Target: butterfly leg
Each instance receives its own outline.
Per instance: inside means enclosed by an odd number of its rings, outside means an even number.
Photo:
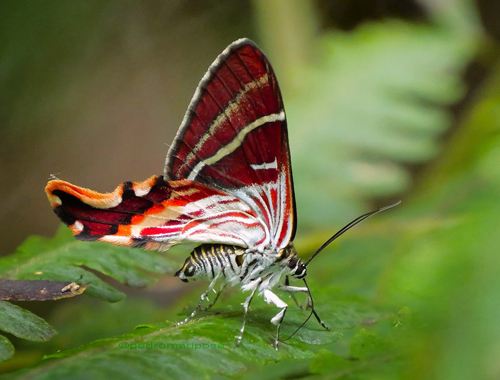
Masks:
[[[312,312],[315,317],[320,325],[325,329],[328,331],[331,331],[331,329],[325,325],[325,324],[314,309],[310,297],[308,297],[307,304],[305,308],[300,305],[294,296],[294,293],[302,292],[306,293],[310,292],[309,291],[307,287],[299,287],[289,286],[285,280],[285,285],[279,286],[279,289],[290,294],[296,303],[299,308],[304,309],[308,309],[309,307],[313,308]]]
[[[214,306],[214,305],[217,301],[224,288],[225,288],[227,284],[223,283],[225,284],[222,284],[219,290],[216,294],[214,301],[207,306],[205,307],[200,307],[201,312],[202,311],[206,311],[210,309],[210,308]]]
[[[269,290],[267,288],[264,292],[264,300],[268,303],[272,303],[282,310],[275,316],[271,319],[271,323],[277,326],[277,330],[275,342],[275,349],[278,350],[279,335],[281,324],[284,318],[288,305],[283,301],[275,294]]]
[[[324,323],[320,318],[318,314],[317,314],[315,310],[313,310],[313,313],[316,318],[318,322],[324,329],[328,331],[332,331],[331,328],[330,328],[324,324]]]
[[[281,285],[277,287],[287,293],[288,293],[295,303],[300,310],[304,310],[304,308],[299,302],[293,293],[294,292],[287,291],[287,289],[290,285],[290,280],[287,275],[285,278],[285,285]]]
[[[214,286],[220,275],[217,275],[211,282],[207,290],[202,294],[199,302],[197,306],[193,312],[185,319],[182,321],[175,324],[175,326],[179,326],[184,324],[194,317],[199,310],[201,309],[201,305],[203,301],[207,298],[207,296],[212,290]]]
[[[295,293],[299,292],[303,292],[307,293],[308,291],[306,287],[294,287],[289,285],[289,278],[287,275],[285,278],[285,284],[278,287],[281,290],[288,293],[294,301],[297,306],[302,310],[307,309],[310,305],[309,298],[307,304],[305,308],[300,304],[294,294]]]
[[[245,327],[246,319],[247,314],[250,303],[251,302],[258,287],[262,281],[263,280],[259,279],[254,281],[242,289],[246,290],[252,290],[251,294],[250,294],[242,305],[244,308],[243,322],[242,325],[239,335],[237,337],[237,342],[236,346],[239,346],[241,342]]]

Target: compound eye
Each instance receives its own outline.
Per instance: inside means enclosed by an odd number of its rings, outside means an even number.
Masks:
[[[307,270],[305,265],[303,264],[301,265],[299,265],[294,273],[294,277],[295,276],[299,278],[302,278],[306,276],[306,272]]]
[[[195,273],[195,269],[194,265],[190,264],[188,264],[184,273],[186,277],[192,277]]]
[[[235,259],[237,266],[240,267],[243,265],[243,255],[237,255]]]

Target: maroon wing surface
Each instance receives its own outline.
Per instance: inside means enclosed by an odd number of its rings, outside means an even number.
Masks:
[[[241,39],[229,45],[210,67],[198,86],[181,125],[167,156],[164,175],[170,181],[188,179],[233,195],[248,205],[268,229],[269,238],[263,245],[282,249],[292,240],[295,233],[296,222],[292,175],[285,113],[281,94],[276,77],[268,60],[261,50],[249,39]]]

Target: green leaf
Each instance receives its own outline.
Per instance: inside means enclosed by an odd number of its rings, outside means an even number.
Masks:
[[[389,326],[388,320],[379,321],[368,328],[360,328],[350,340],[350,355],[344,357],[325,349],[319,350],[309,367],[311,373],[327,375],[326,378],[347,379],[381,378],[385,379],[393,377],[400,372],[403,362],[399,357],[404,350],[397,346],[394,337],[395,326]]]
[[[135,287],[144,287],[153,284],[157,280],[145,271],[156,273],[166,273],[174,271],[174,264],[157,253],[134,249],[119,247],[104,243],[92,243],[76,241],[71,232],[66,226],[61,225],[55,237],[51,239],[35,236],[28,238],[17,250],[15,254],[0,259],[0,278],[8,279],[29,280],[39,279],[61,281],[70,281],[91,282],[84,294],[113,302],[118,301],[124,297],[123,293],[109,285],[85,268],[93,269],[113,278],[122,283]]]
[[[4,301],[0,301],[0,330],[4,331],[21,338],[33,341],[37,341],[41,342],[49,340],[56,332],[50,325],[41,318],[28,311],[10,303]]]
[[[84,294],[112,302],[120,301],[125,295],[105,282],[88,270],[88,268],[98,271],[113,278],[122,283],[135,287],[144,287],[155,282],[156,278],[145,272],[160,273],[165,273],[173,271],[175,263],[164,258],[155,252],[148,252],[138,249],[130,249],[102,243],[90,243],[76,241],[68,228],[61,225],[55,237],[51,239],[35,236],[28,238],[17,250],[14,254],[0,259],[0,280],[45,280],[90,283]],[[47,322],[28,311],[4,301],[0,301],[0,330],[7,332],[24,339],[35,341],[46,341],[54,335],[55,331]],[[2,357],[7,358],[7,352],[13,346],[2,343],[5,353]]]
[[[10,359],[14,354],[14,347],[7,338],[1,335],[0,336],[0,362],[3,361]]]
[[[322,374],[331,374],[333,368],[340,373],[342,371],[349,372],[353,366],[352,362],[341,357],[326,349],[322,349],[317,352],[315,357],[312,361],[309,368],[311,373]]]
[[[277,327],[268,322],[275,312],[275,308],[267,306],[249,311],[244,337],[240,347],[236,347],[236,336],[241,328],[242,318],[242,311],[230,312],[199,318],[178,327],[165,323],[149,326],[139,326],[130,333],[112,338],[99,340],[75,349],[62,352],[48,356],[36,367],[29,372],[29,376],[35,376],[39,379],[57,379],[74,373],[84,379],[94,372],[105,378],[117,378],[121,376],[130,379],[137,379],[152,376],[158,379],[183,378],[206,378],[218,373],[230,376],[243,372],[247,366],[253,363],[261,365],[286,359],[300,360],[311,359],[314,355],[311,344],[318,345],[331,344],[342,337],[342,332],[355,327],[355,320],[348,324],[342,320],[331,320],[324,307],[318,309],[319,313],[324,314],[333,332],[325,331],[313,320],[296,334],[294,338],[280,344],[278,352],[273,347]],[[296,309],[288,311],[282,329],[282,338],[290,334],[301,324],[308,313]],[[355,314],[352,305],[341,306],[335,305],[336,312],[343,314]],[[372,308],[371,315],[378,315]],[[11,378],[17,378],[14,372]]]
[[[364,360],[377,356],[381,352],[385,352],[387,346],[383,340],[383,339],[378,336],[372,332],[365,329],[361,329],[354,337],[351,341],[351,356],[357,359]]]
[[[322,375],[320,379],[392,379],[405,378],[404,374],[401,370],[401,362],[395,359],[394,355],[389,355],[373,357],[362,360],[345,359],[328,350],[320,350],[311,363],[310,368],[311,373],[318,375]],[[311,379],[319,378],[310,376]]]

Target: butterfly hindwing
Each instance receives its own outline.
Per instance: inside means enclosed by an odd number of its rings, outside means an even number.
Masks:
[[[175,244],[186,242],[216,242],[241,246],[251,246],[260,244],[266,237],[264,229],[249,207],[235,197],[187,180],[167,182],[158,176],[154,176],[143,182],[125,182],[118,186],[114,192],[104,194],[76,186],[62,180],[53,180],[48,183],[46,191],[55,212],[65,224],[69,226],[77,239],[91,241],[100,240],[120,245],[142,247],[148,249],[165,250]]]

